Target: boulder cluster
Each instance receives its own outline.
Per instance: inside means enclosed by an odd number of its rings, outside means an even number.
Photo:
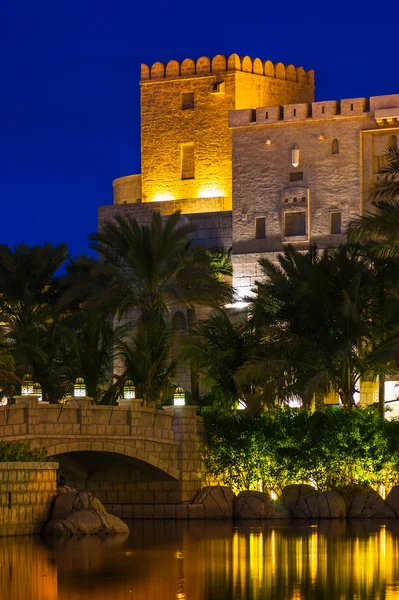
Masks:
[[[54,503],[50,520],[46,525],[43,532],[46,535],[61,535],[65,536],[76,535],[102,535],[125,533],[130,533],[127,525],[119,518],[108,513],[100,500],[87,491],[77,491],[67,485],[57,489],[57,496]]]
[[[371,488],[356,488],[340,493],[336,491],[317,492],[311,485],[301,485],[290,485],[284,488],[280,497],[274,500],[270,494],[254,491],[244,491],[236,495],[229,487],[219,486],[205,487],[194,497],[193,504],[203,504],[205,518],[222,519],[232,518],[239,519],[321,519],[368,518],[399,518],[399,486],[393,487],[385,500],[375,491]]]

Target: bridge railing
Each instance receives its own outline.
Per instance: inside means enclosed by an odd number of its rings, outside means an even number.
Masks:
[[[175,440],[175,435],[173,427],[173,415],[166,411],[141,407],[139,401],[132,401],[130,405],[114,406],[93,405],[90,398],[73,399],[65,404],[51,404],[40,402],[36,396],[26,396],[15,399],[18,403],[0,407],[0,438],[15,439],[22,436],[42,435],[61,436],[77,436],[81,435],[98,436],[106,435],[129,436],[170,440]]]

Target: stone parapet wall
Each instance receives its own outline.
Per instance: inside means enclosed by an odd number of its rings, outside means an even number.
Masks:
[[[5,462],[0,464],[0,536],[30,534],[39,533],[49,517],[51,505],[56,493],[56,485],[58,462]]]
[[[183,503],[181,504],[129,504],[105,504],[105,508],[110,513],[125,519],[187,519],[206,519],[204,505],[200,504]]]
[[[184,214],[184,219],[191,223],[197,229],[191,236],[194,245],[200,246],[224,248],[226,251],[232,246],[232,215],[231,211],[221,210],[212,208],[209,204],[209,212],[200,212],[196,214]],[[176,203],[169,201],[163,202],[152,202],[131,204],[115,205],[107,205],[99,207],[99,231],[102,228],[104,223],[108,221],[112,221],[116,216],[129,216],[136,219],[141,224],[149,224],[151,220],[153,212],[159,211],[162,215],[166,216],[172,213],[180,207],[175,206],[174,210],[170,210],[171,206]],[[205,199],[201,202],[207,203],[213,199]]]

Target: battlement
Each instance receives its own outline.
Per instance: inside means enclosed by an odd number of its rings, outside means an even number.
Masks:
[[[368,98],[352,98],[339,101],[330,101],[293,104],[252,109],[245,109],[229,111],[229,128],[272,124],[279,123],[289,123],[301,121],[322,120],[334,118],[367,116],[374,115],[377,121],[390,120],[399,122],[399,94],[395,95],[379,96]]]
[[[217,55],[212,58],[202,56],[197,61],[187,58],[181,62],[174,60],[169,61],[166,65],[161,62],[156,62],[150,67],[144,64],[141,65],[141,82],[156,81],[167,79],[175,79],[177,78],[207,76],[214,74],[219,75],[224,72],[238,71],[267,77],[295,82],[314,87],[314,70],[306,71],[301,67],[295,67],[291,64],[287,66],[280,62],[274,63],[269,60],[263,61],[258,58],[252,59],[248,56],[240,57],[236,54],[233,54],[228,57],[221,55]]]

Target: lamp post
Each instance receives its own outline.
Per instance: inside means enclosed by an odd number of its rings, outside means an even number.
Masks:
[[[75,383],[74,386],[74,396],[75,398],[80,397],[86,397],[86,386],[83,378],[79,377],[80,378],[77,378]]]
[[[131,380],[127,380],[124,385],[123,392],[124,399],[135,399],[135,387],[132,381]]]
[[[174,406],[184,406],[185,404],[185,393],[183,388],[179,387],[178,386],[175,390],[173,397],[174,403],[173,401]]]
[[[33,384],[33,390],[32,395],[36,396],[41,403],[42,399],[42,389],[40,383],[37,382]]]
[[[24,374],[23,381],[21,389],[21,395],[24,396],[28,396],[33,395],[33,380],[32,375],[28,374]]]

